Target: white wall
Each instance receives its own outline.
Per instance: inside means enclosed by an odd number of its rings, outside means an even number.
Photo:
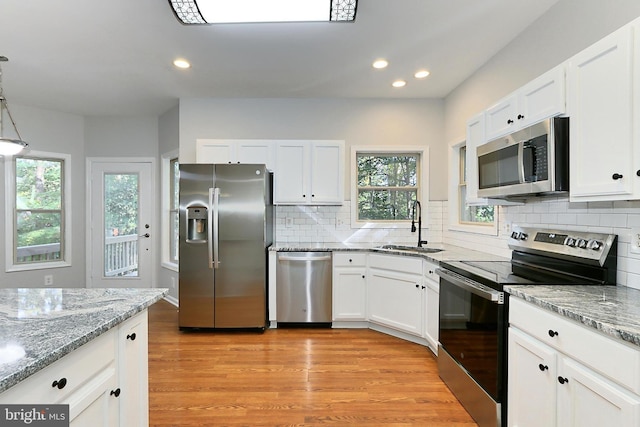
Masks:
[[[158,149],[158,117],[144,116],[122,117],[96,117],[92,116],[85,119],[86,146],[86,157],[157,157]]]
[[[44,283],[44,275],[53,275],[55,287],[84,287],[85,279],[85,240],[84,236],[85,224],[85,166],[84,121],[83,117],[76,115],[11,104],[11,111],[23,139],[29,143],[31,150],[71,154],[71,207],[73,233],[71,258],[72,266],[60,268],[21,272],[5,273],[5,237],[1,240],[0,249],[0,287],[42,287]],[[5,188],[3,184],[0,188],[0,222],[3,231],[5,222],[12,218],[5,218]],[[0,160],[0,173],[4,182],[4,162]]]
[[[350,197],[349,179],[350,149],[351,145],[414,145],[429,146],[430,166],[430,199],[446,199],[446,150],[443,141],[443,100],[331,99],[180,99],[180,162],[186,163],[195,161],[195,141],[199,138],[263,139],[342,139],[346,141],[345,160],[345,196]]]

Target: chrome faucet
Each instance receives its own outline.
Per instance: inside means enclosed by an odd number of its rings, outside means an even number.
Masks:
[[[411,228],[411,232],[416,232],[415,216],[416,210],[416,205],[419,209],[418,216],[418,225],[417,229],[418,233],[418,242],[417,246],[421,248],[423,244],[428,244],[428,241],[424,240],[423,242],[421,235],[422,226],[421,213],[421,205],[419,201],[415,200],[413,204]]]

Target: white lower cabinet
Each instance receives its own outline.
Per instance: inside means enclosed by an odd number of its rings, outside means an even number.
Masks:
[[[439,279],[435,272],[437,265],[425,260],[423,263],[425,293],[423,335],[432,351],[437,355],[439,335]]]
[[[333,302],[332,306],[333,314],[333,321],[365,321],[367,317],[366,310],[366,253],[333,253],[333,281],[332,285],[333,293]]]
[[[637,369],[625,372],[618,366],[638,366],[640,359],[640,351],[566,319],[511,297],[510,315],[508,370],[508,425],[514,427],[538,426],[543,427],[599,427],[603,426],[636,427],[640,425],[640,397],[638,393],[639,373]]]
[[[69,404],[70,427],[81,427],[148,426],[147,310],[145,310],[80,347],[0,394],[0,404]],[[136,333],[134,349],[122,342],[121,338]]]
[[[367,294],[369,321],[414,335],[422,336],[423,287],[422,280],[422,260],[418,258],[370,254],[370,263],[371,267],[369,271],[368,290]]]

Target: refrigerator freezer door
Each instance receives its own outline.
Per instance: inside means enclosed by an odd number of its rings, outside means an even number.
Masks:
[[[213,165],[199,164],[197,165],[180,165],[180,218],[179,229],[180,233],[179,254],[180,271],[179,276],[179,327],[184,328],[214,328],[214,270],[209,268],[210,260],[208,247],[210,243],[210,224],[205,227],[199,224],[198,240],[188,242],[188,225],[190,217],[186,214],[189,209],[203,211],[207,209],[210,217],[210,210],[208,196],[209,190],[213,185]]]
[[[267,256],[266,249],[271,242],[267,241],[266,233],[267,209],[266,205],[269,177],[264,165],[231,164],[229,165],[215,165],[215,187],[219,189],[217,234],[218,242],[218,252],[215,256],[219,263],[215,271],[215,328],[266,328],[266,304]]]

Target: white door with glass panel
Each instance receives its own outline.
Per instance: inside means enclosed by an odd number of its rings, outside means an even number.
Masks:
[[[89,259],[88,287],[133,287],[140,288],[151,287],[152,281],[153,243],[157,233],[153,231],[151,209],[153,202],[152,174],[153,166],[152,161],[129,162],[90,160],[89,164],[91,180],[90,189],[90,216],[88,220],[90,260]]]

